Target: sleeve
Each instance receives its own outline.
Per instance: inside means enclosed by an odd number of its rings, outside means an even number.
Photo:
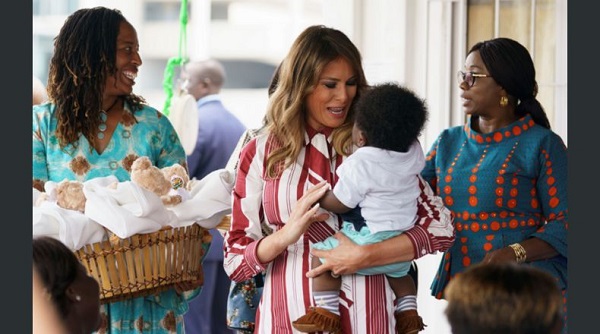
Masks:
[[[332,191],[335,197],[345,206],[349,208],[354,208],[365,198],[366,188],[368,183],[364,182],[365,178],[360,176],[365,174],[364,170],[357,160],[349,156],[338,168],[336,172],[338,176],[338,180]]]
[[[568,209],[567,194],[567,149],[562,140],[559,136],[553,133],[543,144],[538,156],[540,169],[538,178],[536,181],[536,190],[538,195],[539,203],[543,216],[546,220],[546,224],[535,232],[532,236],[544,240],[555,248],[557,252],[566,258],[567,254]]]
[[[225,234],[224,269],[232,281],[241,282],[246,280],[265,270],[266,266],[259,261],[256,255],[256,248],[263,237],[261,226],[261,221],[264,216],[262,201],[262,192],[264,187],[263,172],[264,149],[266,145],[266,138],[262,136],[252,140],[241,150],[235,185],[233,190],[232,217],[230,228]]]
[[[446,251],[453,244],[455,237],[455,232],[453,222],[453,217],[451,211],[443,205],[442,199],[434,194],[428,183],[420,176],[418,176],[421,193],[418,199],[418,218],[414,227],[404,232],[410,239],[413,245],[415,259],[419,258],[427,254],[432,254],[439,251]]]
[[[154,164],[159,168],[167,167],[177,163],[187,168],[187,164],[185,152],[177,134],[168,117],[161,115],[158,121],[161,144],[159,148],[158,159]]]
[[[38,105],[33,107],[33,129],[32,150],[33,158],[32,175],[33,181],[42,184],[48,180],[47,155],[45,142],[49,131],[50,123],[50,113],[46,112],[47,107]]]

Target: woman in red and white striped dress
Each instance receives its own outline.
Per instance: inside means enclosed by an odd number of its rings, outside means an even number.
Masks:
[[[292,321],[303,315],[314,304],[310,279],[306,275],[311,266],[311,245],[337,233],[343,221],[336,215],[328,213],[315,205],[328,187],[336,184],[335,170],[352,150],[351,135],[354,103],[367,84],[361,63],[360,53],[347,36],[340,31],[322,26],[311,26],[299,35],[282,64],[277,88],[271,97],[267,111],[267,131],[250,141],[242,150],[234,189],[231,227],[225,237],[225,270],[233,281],[243,281],[265,271],[265,284],[257,315],[255,333],[296,333],[292,326]],[[343,333],[394,333],[394,295],[384,275],[365,276],[357,275],[344,275],[340,295],[340,308]],[[409,249],[406,260],[449,248],[454,238],[450,214],[432,194],[431,189],[422,181],[423,192],[419,205],[420,219],[417,226],[402,235],[402,239],[390,240],[398,243],[398,249]]]

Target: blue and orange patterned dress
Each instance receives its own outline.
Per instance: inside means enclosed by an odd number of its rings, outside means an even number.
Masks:
[[[433,297],[443,298],[443,291],[450,279],[471,265],[479,263],[488,252],[534,237],[547,241],[560,255],[544,260],[525,263],[543,269],[554,276],[563,292],[566,306],[567,290],[567,235],[568,227],[567,182],[567,149],[561,138],[553,132],[537,124],[528,115],[511,124],[490,134],[477,133],[472,129],[470,120],[465,126],[454,127],[443,131],[427,154],[425,168],[421,173],[455,216],[456,239],[452,247],[445,252],[431,288]]]
[[[49,103],[33,106],[33,180],[42,183],[49,180],[59,182],[63,179],[85,181],[93,178],[114,175],[121,181],[128,181],[130,177],[130,168],[133,161],[140,156],[148,156],[154,165],[161,168],[178,163],[186,167],[186,155],[177,135],[169,120],[156,109],[146,106],[132,113],[126,113],[116,128],[108,145],[100,155],[92,148],[85,137],[80,137],[76,148],[69,144],[64,150],[60,148],[56,134],[57,120],[55,116],[55,106]],[[174,288],[155,295],[135,298],[102,305],[101,310],[103,321],[99,333],[184,333],[183,315],[188,309],[188,301],[199,294],[200,289],[192,290],[181,295],[176,294]],[[206,253],[210,242],[202,245]],[[126,103],[125,108],[131,110]]]

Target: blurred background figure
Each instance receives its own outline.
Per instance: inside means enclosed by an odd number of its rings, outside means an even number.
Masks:
[[[223,104],[219,94],[226,79],[225,69],[221,63],[214,59],[203,60],[188,63],[182,76],[184,80],[183,89],[193,96],[197,102],[199,121],[197,142],[192,154],[187,157],[190,178],[200,179],[216,169],[224,168],[240,137],[246,129],[239,119],[228,110]]]
[[[61,319],[58,314],[57,310],[52,302],[48,297],[49,296],[45,289],[43,284],[40,279],[39,274],[34,265],[32,273],[32,309],[33,313],[32,322],[32,333],[57,334],[62,334],[67,332],[65,327]]]
[[[44,102],[48,99],[45,86],[41,80],[34,76],[33,77],[33,83],[32,104],[35,105],[40,104]]]
[[[187,64],[182,75],[184,82],[182,88],[196,100],[199,120],[197,141],[194,150],[187,158],[190,178],[201,179],[211,172],[225,167],[241,136],[246,129],[242,122],[223,105],[219,94],[226,79],[226,73],[222,64],[214,58],[202,61],[195,61]],[[226,326],[227,299],[231,282],[223,268],[223,237],[215,228],[210,231],[213,238],[210,249],[203,262],[204,278],[204,284],[200,296],[192,301],[189,306],[189,310],[184,316],[186,332],[193,334],[216,333],[234,333]]]
[[[445,290],[445,295],[448,302],[445,313],[454,334],[477,334],[481,333],[496,334],[559,334],[563,326],[562,321],[562,295],[554,277],[546,272],[531,266],[512,263],[501,264],[478,264],[471,267],[451,280]]]
[[[36,317],[46,315],[50,321],[39,326],[50,325],[59,330],[61,325],[67,328],[61,333],[78,334],[89,334],[98,329],[101,323],[100,304],[100,292],[98,282],[92,277],[88,275],[85,268],[70,249],[59,240],[49,237],[39,237],[32,240],[33,252],[34,280],[34,289],[37,280],[42,286],[42,298],[47,298],[56,309],[48,312],[36,312]],[[64,324],[58,324],[52,320],[54,310],[59,318],[63,320]],[[38,328],[42,333],[53,333],[51,328]],[[39,290],[34,290],[34,307],[39,304],[35,304],[36,296],[39,301]],[[36,321],[34,321],[34,333],[36,326]]]

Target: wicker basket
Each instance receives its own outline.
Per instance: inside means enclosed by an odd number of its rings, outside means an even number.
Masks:
[[[89,274],[99,282],[101,303],[107,303],[126,299],[154,294],[170,288],[175,284],[182,282],[203,281],[203,273],[201,263],[204,253],[202,243],[211,241],[210,232],[196,224],[190,226],[175,228],[167,227],[156,232],[147,234],[137,234],[125,239],[113,238],[109,241],[105,241],[87,245],[75,252],[76,255],[86,268]]]
[[[216,229],[224,231],[224,232],[229,230],[231,223],[231,216],[229,215],[227,215],[223,217],[219,224],[215,227]]]

